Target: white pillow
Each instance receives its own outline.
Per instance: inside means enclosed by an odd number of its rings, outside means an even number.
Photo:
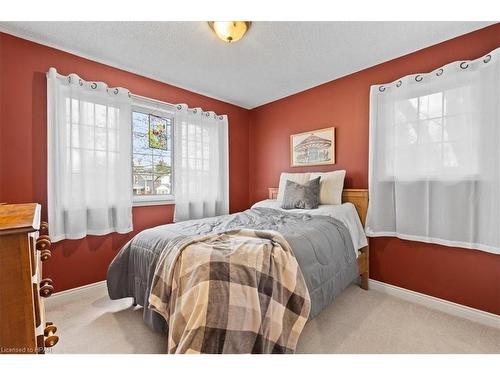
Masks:
[[[320,204],[333,205],[340,205],[342,202],[342,194],[346,172],[345,170],[339,170],[335,171],[322,173],[310,173],[310,178],[311,180],[318,177],[321,177],[320,182]]]
[[[279,186],[277,198],[278,201],[282,201],[286,184],[286,181],[289,180],[295,182],[299,184],[303,184],[307,183],[310,179],[310,173],[287,173],[283,172],[280,176]]]

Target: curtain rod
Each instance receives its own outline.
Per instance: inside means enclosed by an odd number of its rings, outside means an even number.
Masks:
[[[132,98],[142,99],[142,100],[155,102],[160,104],[174,108],[177,108],[177,105],[163,101],[135,94],[133,94],[131,93]]]
[[[451,68],[460,69],[457,71],[464,71],[473,66],[476,70],[489,63],[493,58],[497,59],[498,55],[500,55],[500,48],[497,48],[483,56],[472,60],[458,60],[447,64],[430,72],[424,73],[407,75],[394,82],[379,85],[381,84],[372,85],[370,89],[377,88],[381,93],[387,90],[386,89],[395,87],[398,88],[402,86],[406,82],[422,82],[426,77],[433,78],[442,76],[445,72]]]
[[[133,94],[128,90],[127,90],[130,97],[146,101],[153,102],[175,109],[180,109],[179,103],[178,105],[159,100],[135,94]],[[70,83],[72,74],[77,78],[78,78],[80,82],[80,86],[82,85],[84,80],[79,76],[75,73],[65,76],[57,72],[57,69],[53,67],[50,67],[47,73],[47,77],[50,74],[55,74],[59,78],[64,79],[68,79]],[[200,107],[201,113],[202,113],[207,115],[208,117],[210,112],[214,113],[214,116],[222,120],[225,115],[219,115],[212,111],[204,111]],[[93,89],[97,88],[98,81],[84,81],[87,82],[92,82],[92,87]],[[189,108],[187,109],[195,113],[197,112],[197,108]],[[108,89],[108,85],[106,83],[102,82],[103,85]]]
[[[131,93],[131,98],[136,98],[141,100],[154,102],[162,105],[170,107],[174,109],[179,109],[178,105],[159,100]],[[215,116],[220,118],[221,120],[223,115],[219,115],[215,113]],[[187,109],[196,113],[196,109],[190,108]],[[203,109],[202,108],[202,113],[207,113],[211,111],[203,111]]]

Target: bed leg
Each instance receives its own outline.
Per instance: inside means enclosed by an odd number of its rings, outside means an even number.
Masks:
[[[360,275],[361,281],[361,285],[360,285],[362,289],[367,290],[369,289],[369,246],[366,246],[360,250],[360,255],[358,258],[358,264]]]
[[[133,297],[132,306],[135,306],[133,307],[137,306],[137,303],[135,297]]]
[[[369,288],[369,272],[365,272],[361,274],[361,288],[365,290],[368,290]]]

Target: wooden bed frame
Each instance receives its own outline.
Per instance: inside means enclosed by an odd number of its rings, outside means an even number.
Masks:
[[[368,206],[368,189],[344,189],[342,193],[342,203],[350,202],[354,205],[359,215],[361,222],[364,228]],[[358,263],[358,267],[361,280],[361,288],[367,290],[368,290],[369,272],[369,245],[360,249],[359,248]],[[278,188],[269,188],[269,199],[277,199]]]

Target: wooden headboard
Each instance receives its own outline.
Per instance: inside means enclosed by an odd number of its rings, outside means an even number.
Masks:
[[[364,227],[366,218],[368,206],[368,189],[344,189],[342,195],[342,203],[351,202],[355,207],[360,217],[361,221]],[[278,188],[269,188],[269,199],[276,199],[278,192]]]
[[[368,189],[344,189],[342,193],[342,202],[344,203],[348,202],[352,203],[355,207],[360,217],[361,222],[364,228],[368,207]]]

